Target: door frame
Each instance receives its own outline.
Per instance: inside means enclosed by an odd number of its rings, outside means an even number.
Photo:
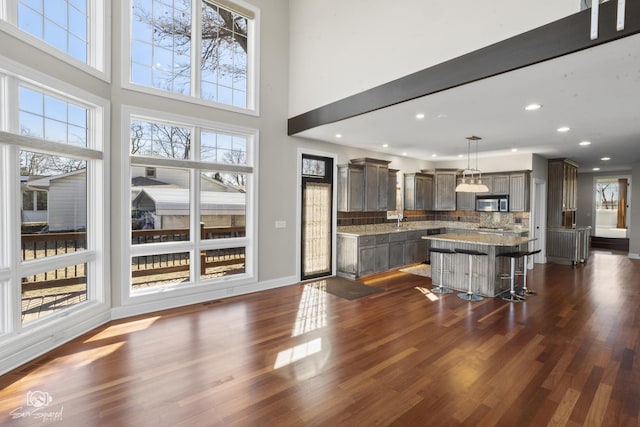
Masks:
[[[547,182],[543,179],[535,178],[533,184],[533,205],[531,221],[531,229],[534,239],[536,236],[538,240],[534,241],[534,245],[539,249],[542,249],[540,253],[536,254],[530,262],[530,268],[533,268],[534,263],[547,263],[546,256],[546,212]]]
[[[331,271],[330,276],[336,276],[336,265],[337,257],[336,253],[337,209],[337,164],[338,158],[336,153],[327,152],[306,148],[297,148],[296,173],[296,247],[296,276],[298,280],[302,280],[302,262],[301,264],[302,255],[302,160],[303,155],[316,156],[330,158],[333,160],[332,180],[333,180],[332,189],[332,233],[331,238],[332,242],[331,247]]]

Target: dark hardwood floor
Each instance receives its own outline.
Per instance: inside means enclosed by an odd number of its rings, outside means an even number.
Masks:
[[[529,286],[539,292],[520,305],[493,298],[471,304],[451,295],[441,298],[414,288],[430,286],[430,279],[398,272],[370,278],[365,283],[386,291],[349,302],[303,284],[112,322],[0,378],[0,425],[54,425],[53,415],[60,411],[59,426],[361,426],[384,425],[409,426],[460,425],[542,426],[546,425],[591,426],[640,426],[640,261],[604,251],[594,251],[586,266],[538,265],[529,274]],[[18,408],[33,410],[46,393],[52,398],[48,405],[42,404],[41,412],[52,414],[52,419],[12,418]],[[40,399],[26,407],[28,393]]]

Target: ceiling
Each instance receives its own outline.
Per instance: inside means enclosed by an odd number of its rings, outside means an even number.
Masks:
[[[580,165],[580,172],[587,172],[598,166],[603,171],[631,169],[632,163],[640,161],[640,35],[635,35],[494,77],[489,78],[354,117],[299,132],[297,136],[380,152],[432,161],[459,160],[461,154],[466,164],[467,150],[466,136],[476,135],[482,138],[478,145],[478,157],[504,156],[519,153],[535,153],[547,158],[569,157]],[[543,107],[535,111],[527,111],[523,108],[530,103],[539,103]],[[565,125],[571,129],[563,133],[556,130]],[[581,141],[590,141],[590,145],[580,146]],[[416,113],[423,113],[425,118],[417,119]]]

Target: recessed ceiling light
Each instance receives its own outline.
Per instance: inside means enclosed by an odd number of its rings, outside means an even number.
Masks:
[[[587,146],[591,144],[591,142],[589,141],[583,141],[578,144],[582,146]]]
[[[342,134],[339,133],[334,136],[339,139],[340,138],[342,138]]]
[[[512,152],[516,152],[519,150],[516,148],[512,148],[511,150]]]
[[[562,126],[557,129],[558,132],[567,132],[571,129],[570,128],[566,126]]]
[[[388,148],[389,146],[389,144],[384,144],[382,145],[384,148]]]
[[[423,119],[425,117],[424,113],[417,113],[415,117],[417,118],[415,119]]]
[[[407,153],[405,152],[402,153],[403,156],[407,156]]]
[[[610,157],[603,157],[599,160],[606,161],[607,161],[611,159]]]
[[[460,154],[456,157],[461,158],[465,157],[464,156],[463,154]]]
[[[525,108],[525,110],[530,111],[532,111],[540,109],[542,106],[539,104],[534,103],[527,105]]]
[[[431,157],[437,157],[437,154],[432,154]]]
[[[599,171],[601,169],[599,167],[595,167],[591,170],[595,171]]]
[[[436,117],[436,118],[441,119],[449,117],[446,115],[448,114],[440,113],[439,113]]]

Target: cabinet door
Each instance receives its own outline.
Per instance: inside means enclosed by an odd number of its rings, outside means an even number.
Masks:
[[[530,193],[529,184],[529,176],[526,172],[521,174],[514,174],[510,176],[509,195],[509,210],[512,212],[523,212],[529,210],[529,197]]]
[[[395,204],[390,209],[388,203],[388,196],[389,176],[388,167],[378,166],[376,171],[378,178],[377,182],[378,196],[378,211],[385,211],[391,209],[395,209]],[[395,180],[393,183],[395,189]]]
[[[375,272],[380,272],[385,271],[389,269],[389,244],[381,245],[375,247],[374,257],[375,263]]]
[[[347,166],[338,166],[338,210],[347,212],[360,211],[364,210],[364,173],[362,167],[353,167],[347,164]]]
[[[456,209],[456,194],[455,190],[456,184],[456,176],[455,172],[436,172],[434,177],[435,181],[435,197],[433,210],[440,211],[452,211]]]
[[[389,269],[397,268],[405,264],[404,257],[405,259],[405,242],[403,241],[401,242],[394,242],[389,244],[389,258],[388,265]]]
[[[358,268],[359,272],[358,276],[363,276],[375,273],[376,271],[376,249],[375,245],[370,247],[364,247],[360,249],[359,254],[359,260]]]
[[[396,210],[397,200],[397,170],[389,170],[388,174],[387,197],[387,210]]]
[[[424,198],[425,190],[425,181],[423,177],[416,177],[415,180],[415,210],[425,210],[425,196]]]
[[[460,192],[456,192],[456,210],[475,210],[475,197],[476,193]],[[460,184],[463,178],[459,177],[457,179],[457,183]]]
[[[374,164],[365,164],[365,211],[377,211],[379,207],[378,184],[378,166]]]
[[[416,210],[416,202],[415,198],[416,190],[416,179],[415,174],[404,174],[404,210]]]
[[[424,189],[422,195],[424,199],[424,210],[428,211],[433,210],[434,191],[433,176],[424,176],[423,179],[424,185]]]
[[[510,190],[510,175],[493,175],[493,179],[491,192],[494,194],[503,195],[509,194]]]

